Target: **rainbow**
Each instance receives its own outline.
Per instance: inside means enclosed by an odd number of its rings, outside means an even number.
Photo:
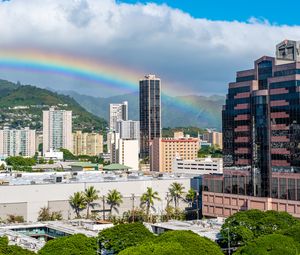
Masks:
[[[27,49],[4,49],[0,51],[0,70],[17,70],[35,73],[48,73],[85,81],[85,82],[98,84],[99,86],[108,88],[112,91],[117,92],[133,92],[138,91],[138,78],[142,76],[142,72],[135,70],[129,70],[117,65],[89,59],[81,57],[75,57],[70,55]],[[192,102],[190,102],[182,97],[176,97],[175,103],[182,112],[189,112],[197,116],[200,112],[206,109],[199,109],[199,107]],[[163,81],[163,88],[166,93],[162,93],[163,100],[169,95],[177,94],[183,92],[177,87],[171,86]],[[215,118],[215,114],[208,111],[208,118]]]
[[[121,88],[130,92],[138,90],[137,89],[138,84],[136,78],[141,75],[137,72],[133,72],[118,66],[91,60],[86,58],[70,56],[68,55],[51,53],[34,50],[24,50],[15,49],[11,50],[0,50],[0,68],[3,69],[19,70],[28,72],[49,73],[86,81],[86,82],[100,84],[112,90],[118,91]]]

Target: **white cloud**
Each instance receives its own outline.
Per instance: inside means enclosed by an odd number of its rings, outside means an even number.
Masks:
[[[247,68],[251,68],[254,60],[262,55],[274,55],[275,45],[279,42],[287,38],[296,40],[300,38],[300,26],[284,26],[272,25],[266,20],[252,17],[246,22],[211,21],[206,19],[196,19],[177,9],[173,9],[165,5],[147,4],[126,4],[118,3],[114,0],[22,0],[13,0],[8,2],[0,3],[0,47],[14,46],[19,47],[34,47],[47,50],[60,51],[92,57],[121,65],[147,73],[156,73],[170,84],[183,87],[185,93],[225,93],[227,88],[227,82],[233,80],[236,71]],[[31,81],[28,75],[20,77],[16,77],[16,73],[6,73],[0,72],[0,76],[17,80]],[[51,79],[45,79],[45,74],[32,78],[33,82],[49,87]],[[66,89],[72,89],[74,86],[71,80],[61,79]],[[100,90],[96,87],[89,88],[88,92],[95,93]]]

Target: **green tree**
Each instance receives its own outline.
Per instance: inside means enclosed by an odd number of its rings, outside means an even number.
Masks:
[[[296,224],[296,225],[291,227],[284,230],[278,231],[279,234],[282,234],[289,237],[293,238],[296,242],[300,243],[300,224]]]
[[[24,217],[22,216],[9,214],[7,217],[7,222],[10,223],[23,223],[24,221]]]
[[[27,250],[15,245],[9,245],[9,242],[7,237],[0,237],[0,255],[34,255],[35,253],[28,250]]]
[[[70,204],[74,211],[75,211],[77,219],[78,218],[80,218],[80,212],[86,208],[86,202],[85,197],[83,193],[84,192],[76,192],[72,195],[74,196],[70,196],[69,201]]]
[[[196,255],[221,255],[223,254],[220,248],[217,244],[210,240],[206,238],[200,236],[190,231],[168,231],[150,241],[147,240],[140,245],[133,247],[128,248],[118,254],[123,255],[136,255],[140,254],[149,255],[158,255],[162,254],[167,255],[176,255],[178,254],[187,255],[191,254]]]
[[[91,238],[86,236],[82,234],[75,234],[75,235],[57,238],[52,240],[48,241],[45,245],[38,253],[40,255],[70,255],[68,254],[77,255],[92,255],[96,254],[97,248],[97,243],[96,238]]]
[[[195,200],[197,195],[196,191],[192,188],[190,189],[189,189],[186,195],[186,199],[190,204],[191,207],[192,205]]]
[[[169,189],[170,195],[173,201],[174,201],[174,206],[176,210],[179,206],[179,202],[183,197],[184,192],[184,188],[182,184],[177,182],[173,182],[175,183],[172,183]]]
[[[153,190],[151,187],[147,187],[147,191],[146,192],[142,194],[140,201],[141,201],[141,207],[144,208],[145,206],[146,210],[146,212],[147,222],[149,219],[150,209],[153,208],[151,209],[155,210],[154,205],[154,201],[156,200],[160,201],[161,200],[158,195],[158,192],[154,191]]]
[[[203,158],[209,156],[211,156],[213,158],[221,158],[222,156],[222,150],[217,146],[214,145],[210,146],[203,146],[198,152],[198,157]]]
[[[111,190],[110,189],[106,199],[107,204],[109,204],[110,208],[110,215],[112,215],[112,211],[115,210],[117,212],[118,212],[118,208],[123,201],[121,193],[115,189]]]
[[[56,211],[51,212],[49,207],[42,207],[39,212],[38,219],[38,221],[47,221],[62,220],[62,216],[61,212],[54,212]]]
[[[265,212],[258,210],[248,210],[239,212],[227,218],[224,223],[221,230],[221,235],[223,239],[223,243],[227,246],[228,232],[231,246],[236,247],[244,245],[248,242],[260,236],[274,233],[277,231],[287,229],[299,223],[299,221],[288,213],[284,212],[269,211]]]
[[[268,235],[264,235],[248,243],[244,246],[238,249],[234,254],[235,255],[269,255],[267,254],[274,255],[294,255],[299,254],[300,248],[300,247],[299,243],[294,240],[290,237],[278,234],[272,234]]]
[[[114,227],[103,230],[99,233],[99,240],[103,249],[110,252],[114,252],[114,254],[118,254],[121,251],[129,247],[138,245],[145,241],[153,239],[155,236],[141,223],[131,223],[129,224],[122,224],[114,226]]]
[[[85,190],[84,194],[84,198],[86,205],[87,211],[86,218],[89,218],[89,210],[95,206],[95,204],[94,202],[98,199],[99,199],[98,193],[99,193],[95,188],[94,186],[91,186],[86,189]]]
[[[60,151],[63,152],[63,156],[64,160],[76,160],[79,158],[77,157],[70,152],[69,150],[62,148],[61,147]]]

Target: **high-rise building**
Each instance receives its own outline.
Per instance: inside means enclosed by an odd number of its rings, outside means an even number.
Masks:
[[[146,75],[139,83],[139,94],[140,116],[140,157],[144,159],[149,158],[149,147],[150,143],[153,139],[161,137],[161,80],[154,75]]]
[[[203,140],[206,141],[212,145],[219,147],[221,150],[223,147],[223,136],[221,132],[217,132],[213,130],[209,129],[207,129],[207,130],[203,135]]]
[[[118,142],[118,152],[117,150],[118,155],[118,159],[116,163],[117,163],[131,167],[132,170],[139,170],[139,145],[138,140],[128,139],[119,139]]]
[[[99,156],[102,152],[103,154],[103,137],[101,134],[95,133],[82,133],[82,131],[76,131],[73,135],[73,155],[78,155]]]
[[[276,46],[276,58],[264,56],[255,61],[253,69],[237,72],[236,81],[229,84],[226,104],[223,109],[223,132],[224,176],[207,176],[203,181],[203,211],[206,216],[227,216],[241,209],[284,210],[296,215],[296,209],[292,209],[292,204],[298,208],[300,199],[300,79],[300,42],[285,40]],[[222,200],[219,195],[214,193],[222,193]]]
[[[4,128],[3,130],[0,130],[0,155],[5,156],[20,156],[31,157],[35,155],[36,149],[36,137],[35,130],[30,130],[29,128],[19,129],[21,130]]]
[[[139,121],[135,121],[129,120],[126,121],[122,120],[117,122],[117,129],[116,131],[120,134],[120,138],[123,139],[132,139],[139,140],[140,138],[140,125]]]
[[[117,129],[117,122],[123,120],[125,121],[128,120],[128,102],[126,101],[122,102],[124,103],[118,104],[110,104],[110,109],[109,124],[110,130],[112,130],[116,131]]]
[[[192,160],[196,159],[198,154],[199,148],[199,138],[182,137],[184,138],[155,138],[151,143],[150,148],[150,170],[152,171],[169,172],[173,171],[174,162],[179,156],[183,160]]]
[[[57,110],[52,107],[47,111],[43,111],[43,153],[50,151],[50,149],[55,150],[59,150],[60,148],[64,148],[73,151],[72,123],[72,111],[61,110]]]

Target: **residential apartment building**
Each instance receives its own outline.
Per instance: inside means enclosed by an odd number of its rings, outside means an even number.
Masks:
[[[117,122],[117,131],[120,135],[120,138],[123,139],[132,139],[139,140],[140,138],[140,125],[139,121],[125,120],[126,121],[122,120]]]
[[[223,137],[224,175],[220,177],[208,176],[203,180],[203,215],[227,216],[241,209],[250,209],[255,208],[265,210],[273,209],[287,211],[294,215],[299,215],[300,201],[300,81],[300,42],[285,40],[276,46],[276,57],[264,56],[255,61],[253,69],[237,72],[236,81],[229,84],[226,104],[223,109]]]
[[[116,163],[117,163],[131,167],[132,170],[139,170],[139,144],[138,140],[128,139],[119,139],[118,142],[118,152],[117,150],[118,155],[118,159]]]
[[[154,75],[146,75],[139,83],[139,94],[140,116],[140,157],[145,159],[149,158],[150,150],[150,142],[154,139],[161,137],[161,80]]]
[[[27,127],[28,128],[20,129],[21,130],[5,128],[2,130],[0,130],[0,155],[3,156],[20,156],[31,157],[35,155],[36,149],[36,135],[35,130],[31,130]]]
[[[78,155],[99,156],[102,152],[103,154],[103,137],[101,134],[95,133],[82,133],[82,131],[76,131],[73,135],[73,155]]]
[[[220,148],[221,150],[223,147],[223,136],[222,132],[217,132],[213,130],[209,129],[206,130],[208,131],[203,134],[203,140],[206,141],[211,144]]]
[[[72,111],[62,110],[58,110],[53,107],[48,110],[43,112],[43,153],[51,151],[50,149],[54,150],[59,150],[60,148],[64,148],[72,151],[73,149],[72,123]]]
[[[151,143],[150,163],[150,167],[151,171],[168,172],[173,172],[173,161],[179,157],[184,160],[192,160],[196,159],[199,149],[199,138],[193,138],[185,137],[183,138],[155,138]]]
[[[116,104],[110,104],[109,122],[109,126],[110,130],[115,131],[117,130],[117,122],[123,120],[128,120],[128,102],[126,101],[122,102],[124,103]]]
[[[191,160],[184,160],[179,157],[176,157],[173,161],[173,172],[176,173],[182,174],[193,175],[197,176],[207,174],[222,174],[223,172],[223,159],[221,158],[213,158],[209,157],[205,158],[198,158]]]

